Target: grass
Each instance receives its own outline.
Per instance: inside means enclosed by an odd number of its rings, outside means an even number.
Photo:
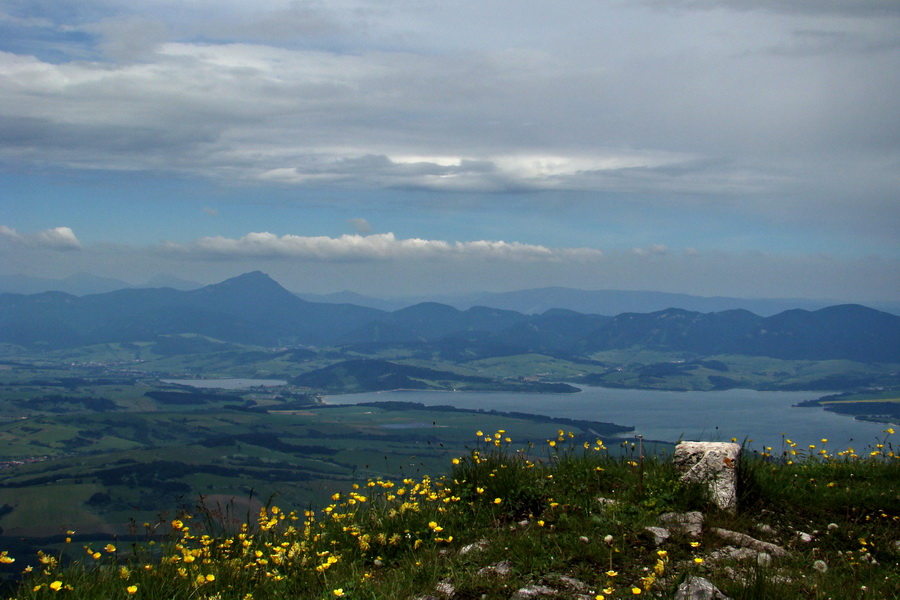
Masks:
[[[680,582],[692,574],[707,577],[732,599],[876,599],[900,597],[900,465],[890,440],[891,431],[866,450],[799,449],[788,440],[780,453],[745,451],[739,467],[739,511],[730,512],[713,509],[703,486],[683,484],[667,456],[641,457],[639,449],[627,443],[611,452],[598,440],[563,431],[543,444],[515,444],[504,430],[477,434],[477,442],[466,454],[449,459],[447,474],[390,479],[374,475],[334,493],[328,506],[318,508],[207,502],[191,512],[134,524],[133,541],[81,546],[71,538],[57,551],[32,557],[4,554],[0,560],[22,575],[22,581],[7,594],[17,599],[65,596],[78,599],[139,598],[155,599],[412,598],[428,595],[455,599],[508,598],[524,585],[549,585],[563,598],[671,598]],[[725,543],[711,532],[713,526],[734,530],[779,544],[789,553],[769,564],[717,557]],[[703,535],[696,539],[677,534],[658,547],[644,528],[658,523],[662,512],[702,510],[707,518]]]

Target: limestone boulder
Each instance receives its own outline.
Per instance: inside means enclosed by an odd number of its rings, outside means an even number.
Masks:
[[[737,469],[741,449],[739,444],[722,442],[699,442],[687,441],[677,445],[673,458],[674,464],[682,473],[681,481],[707,484],[713,502],[721,509],[733,511],[737,505]]]

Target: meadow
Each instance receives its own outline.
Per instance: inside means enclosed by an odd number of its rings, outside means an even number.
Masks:
[[[866,449],[831,449],[827,440],[803,449],[786,438],[783,449],[759,452],[746,447],[738,467],[738,511],[719,511],[710,503],[705,486],[682,483],[666,454],[644,455],[640,446],[625,442],[612,453],[602,441],[560,429],[540,443],[519,443],[505,430],[470,432],[472,443],[467,452],[448,458],[444,475],[423,473],[402,477],[365,476],[334,494],[321,510],[270,502],[252,511],[237,504],[207,505],[134,525],[136,536],[128,540],[82,545],[70,529],[56,551],[27,556],[4,550],[0,560],[24,578],[6,594],[18,599],[64,596],[75,598],[221,599],[330,598],[507,598],[530,585],[555,590],[558,598],[671,598],[680,582],[694,575],[706,577],[732,599],[788,598],[881,599],[900,596],[900,465],[888,429]],[[722,552],[728,544],[714,533],[714,526],[746,533],[784,547],[785,555],[743,560]],[[706,519],[700,536],[676,533],[660,544],[644,528],[658,524],[663,512],[701,510]]]

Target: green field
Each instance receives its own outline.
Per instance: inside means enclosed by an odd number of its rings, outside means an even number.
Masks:
[[[884,391],[829,398],[826,408],[874,420],[897,420],[897,365],[866,365],[844,361],[791,361],[745,356],[702,357],[642,350],[608,352],[577,360],[533,354],[453,362],[425,348],[382,348],[369,355],[361,349],[269,349],[237,345],[188,334],[150,342],[111,344],[37,354],[4,346],[0,368],[0,526],[5,536],[46,537],[73,528],[84,534],[127,532],[132,522],[150,521],[158,514],[194,504],[202,497],[249,506],[276,496],[292,506],[320,505],[325,497],[361,478],[443,471],[452,457],[464,454],[476,430],[506,429],[516,442],[541,441],[554,436],[561,423],[451,410],[426,410],[421,407],[323,407],[318,394],[363,389],[372,382],[349,370],[331,380],[332,388],[320,390],[293,385],[232,391],[201,389],[161,383],[161,378],[236,377],[293,380],[304,374],[360,358],[376,359],[392,373],[427,389],[537,390],[553,381],[649,389],[707,390],[719,388],[855,390],[885,382]],[[442,379],[414,379],[417,369],[433,369]]]
[[[541,442],[556,435],[560,426],[551,419],[532,420],[454,410],[435,410],[412,406],[322,406],[317,398],[291,386],[234,391],[200,390],[161,383],[153,377],[87,368],[16,368],[0,370],[0,406],[6,418],[0,423],[0,488],[2,495],[0,525],[6,537],[48,538],[72,528],[82,534],[126,534],[135,522],[152,521],[162,514],[193,506],[203,497],[220,504],[235,502],[255,506],[274,497],[293,506],[320,506],[330,495],[365,477],[413,476],[444,471],[452,458],[464,454],[478,429],[504,429],[519,442]]]

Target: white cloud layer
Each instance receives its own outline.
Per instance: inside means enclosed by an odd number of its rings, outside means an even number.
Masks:
[[[185,265],[235,274],[229,267],[307,269],[311,281],[372,281],[415,275],[430,286],[483,283],[552,281],[578,287],[662,288],[730,294],[755,272],[754,288],[778,295],[836,287],[896,296],[900,242],[900,2],[893,0],[577,0],[560,4],[537,0],[380,1],[372,0],[57,0],[46,2],[10,0],[0,7],[0,175],[9,212],[0,231],[2,269],[49,269],[64,263],[79,271],[114,262],[120,274],[134,271],[124,262],[139,259],[147,269]],[[83,237],[120,245],[117,253],[81,244],[69,227],[22,234],[11,228],[45,227],[53,215],[74,215],[69,223]],[[305,235],[264,233],[288,229]]]
[[[163,252],[182,254],[197,258],[286,258],[319,261],[359,261],[424,260],[448,258],[501,261],[595,261],[602,257],[602,251],[587,248],[565,249],[553,249],[538,245],[523,244],[518,242],[490,241],[449,242],[441,240],[428,240],[415,238],[398,239],[391,233],[364,235],[345,235],[335,238],[324,236],[307,237],[294,235],[279,236],[268,232],[253,232],[236,239],[217,236],[201,238],[189,244],[167,243],[162,246]]]
[[[51,37],[79,31],[91,40],[80,44],[60,40],[36,54],[12,48],[0,53],[0,159],[8,165],[57,165],[78,169],[113,169],[177,173],[220,180],[313,187],[343,186],[464,193],[544,191],[637,194],[671,203],[686,195],[716,197],[759,215],[793,219],[812,210],[820,221],[839,225],[847,216],[872,215],[862,226],[887,235],[899,224],[893,196],[884,193],[900,186],[900,11],[892,0],[802,2],[612,2],[578,1],[560,8],[537,2],[380,4],[363,1],[322,2],[214,3],[198,0],[173,11],[170,2],[61,2],[60,17],[19,8],[4,18],[19,33],[39,29]]]
[[[12,244],[33,248],[41,248],[60,251],[81,250],[82,246],[70,227],[57,227],[40,231],[32,234],[24,234],[4,225],[0,225],[0,239]]]

